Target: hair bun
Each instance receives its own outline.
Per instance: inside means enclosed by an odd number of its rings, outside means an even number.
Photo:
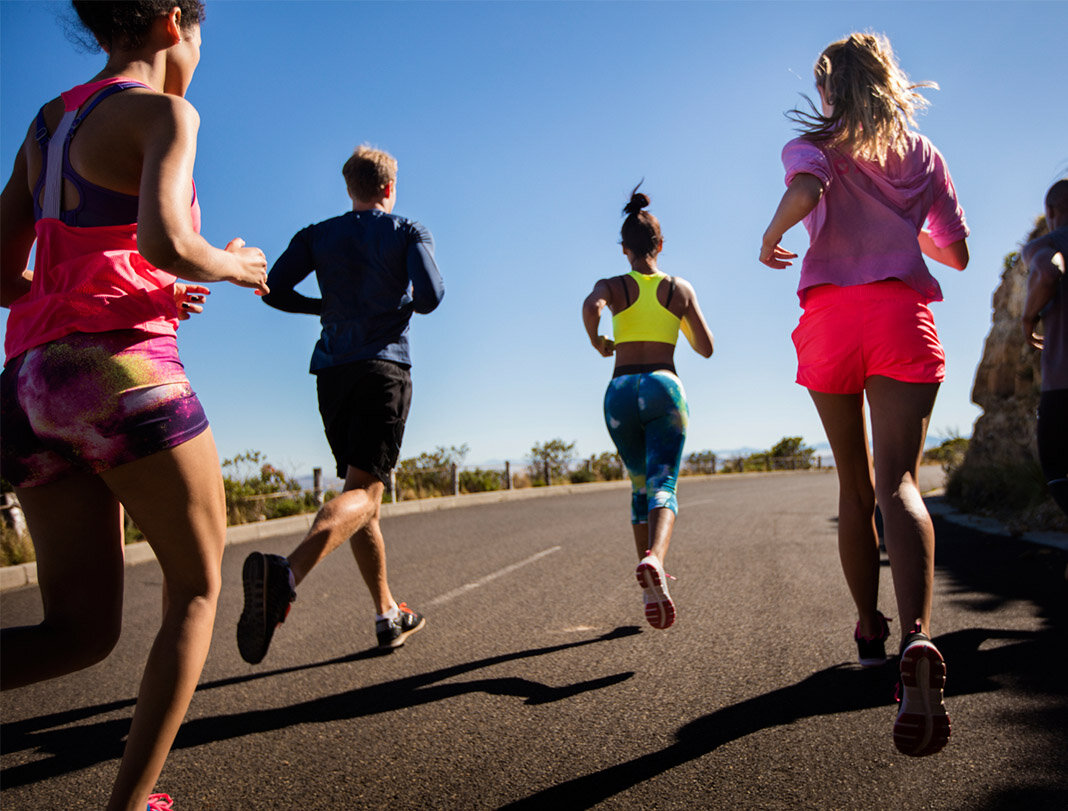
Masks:
[[[647,195],[638,191],[636,186],[631,195],[630,201],[625,205],[623,210],[624,214],[629,215],[634,214],[649,206],[650,200]]]

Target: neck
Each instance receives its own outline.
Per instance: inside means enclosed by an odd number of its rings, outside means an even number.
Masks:
[[[352,211],[359,212],[373,210],[380,210],[390,214],[389,209],[388,209],[383,201],[368,202],[360,201],[353,201]]]
[[[96,81],[119,77],[137,80],[151,87],[159,92],[163,92],[166,73],[166,55],[162,52],[156,51],[151,53],[125,52],[113,53],[104,68],[91,81]]]
[[[646,275],[652,275],[659,272],[656,257],[643,257],[631,260],[631,270]]]

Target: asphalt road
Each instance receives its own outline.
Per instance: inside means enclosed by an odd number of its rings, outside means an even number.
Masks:
[[[249,666],[238,657],[233,635],[241,606],[240,567],[248,550],[287,553],[297,538],[283,537],[228,548],[215,641],[198,691],[157,789],[173,795],[177,811],[206,809],[763,808],[1027,809],[1068,807],[1068,591],[1065,552],[978,532],[940,520],[933,634],[948,663],[947,702],[954,726],[950,745],[940,754],[918,760],[899,755],[892,743],[894,668],[861,671],[854,663],[853,610],[838,566],[835,539],[836,485],[833,473],[720,476],[681,484],[681,516],[668,562],[680,617],[673,628],[660,632],[644,625],[624,490],[603,490],[385,519],[393,590],[428,618],[427,627],[394,655],[375,656],[371,605],[351,557],[341,549],[307,578],[263,665]],[[112,657],[88,671],[1,695],[0,803],[5,811],[102,807],[114,776],[144,659],[158,620],[160,574],[155,562],[128,567],[124,633]],[[39,593],[32,586],[0,595],[3,626],[39,621]],[[883,575],[881,608],[895,616],[888,568]]]

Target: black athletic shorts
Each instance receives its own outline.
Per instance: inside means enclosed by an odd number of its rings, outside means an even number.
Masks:
[[[336,461],[338,477],[345,478],[349,466],[372,474],[388,486],[390,472],[397,462],[411,400],[412,386],[408,367],[391,361],[368,359],[328,368],[316,373],[319,406],[327,439]]]

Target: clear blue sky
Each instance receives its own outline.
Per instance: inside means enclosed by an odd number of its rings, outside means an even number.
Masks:
[[[202,117],[196,172],[206,237],[218,246],[239,235],[275,260],[297,229],[348,208],[340,167],[355,146],[367,141],[399,158],[398,212],[430,227],[448,293],[437,313],[413,319],[414,399],[402,456],[467,442],[470,463],[523,459],[533,443],[563,437],[583,456],[611,449],[600,407],[611,364],[588,346],[580,320],[580,303],[596,279],[628,269],[618,244],[619,213],[631,187],[642,177],[666,236],[661,267],[693,282],[717,341],[714,358],[704,361],[681,342],[677,362],[692,408],[687,450],[769,447],[784,435],[800,435],[812,446],[825,440],[807,393],[793,382],[795,362],[790,336],[799,314],[795,271],[770,271],[756,261],[761,234],[783,190],[780,149],[793,133],[782,113],[812,91],[811,65],[824,45],[857,29],[885,32],[912,78],[941,84],[919,126],[945,153],[971,228],[971,265],[963,274],[937,265],[946,300],[933,308],[948,355],[948,373],[932,418],[932,434],[969,433],[979,412],[969,399],[1005,254],[1016,248],[1041,210],[1042,194],[1068,167],[1068,110],[1055,80],[1063,75],[1068,2],[988,2],[779,3],[775,2],[247,2],[208,0],[201,63],[188,96]],[[223,457],[254,448],[295,475],[332,465],[318,417],[308,359],[318,332],[317,319],[271,311],[247,290],[217,284],[205,313],[183,324],[178,338],[187,371],[208,412]],[[64,35],[67,3],[1,1],[0,6],[0,149],[6,172],[39,104],[98,72],[105,57],[76,49]],[[808,240],[799,226],[783,242],[800,253]]]

